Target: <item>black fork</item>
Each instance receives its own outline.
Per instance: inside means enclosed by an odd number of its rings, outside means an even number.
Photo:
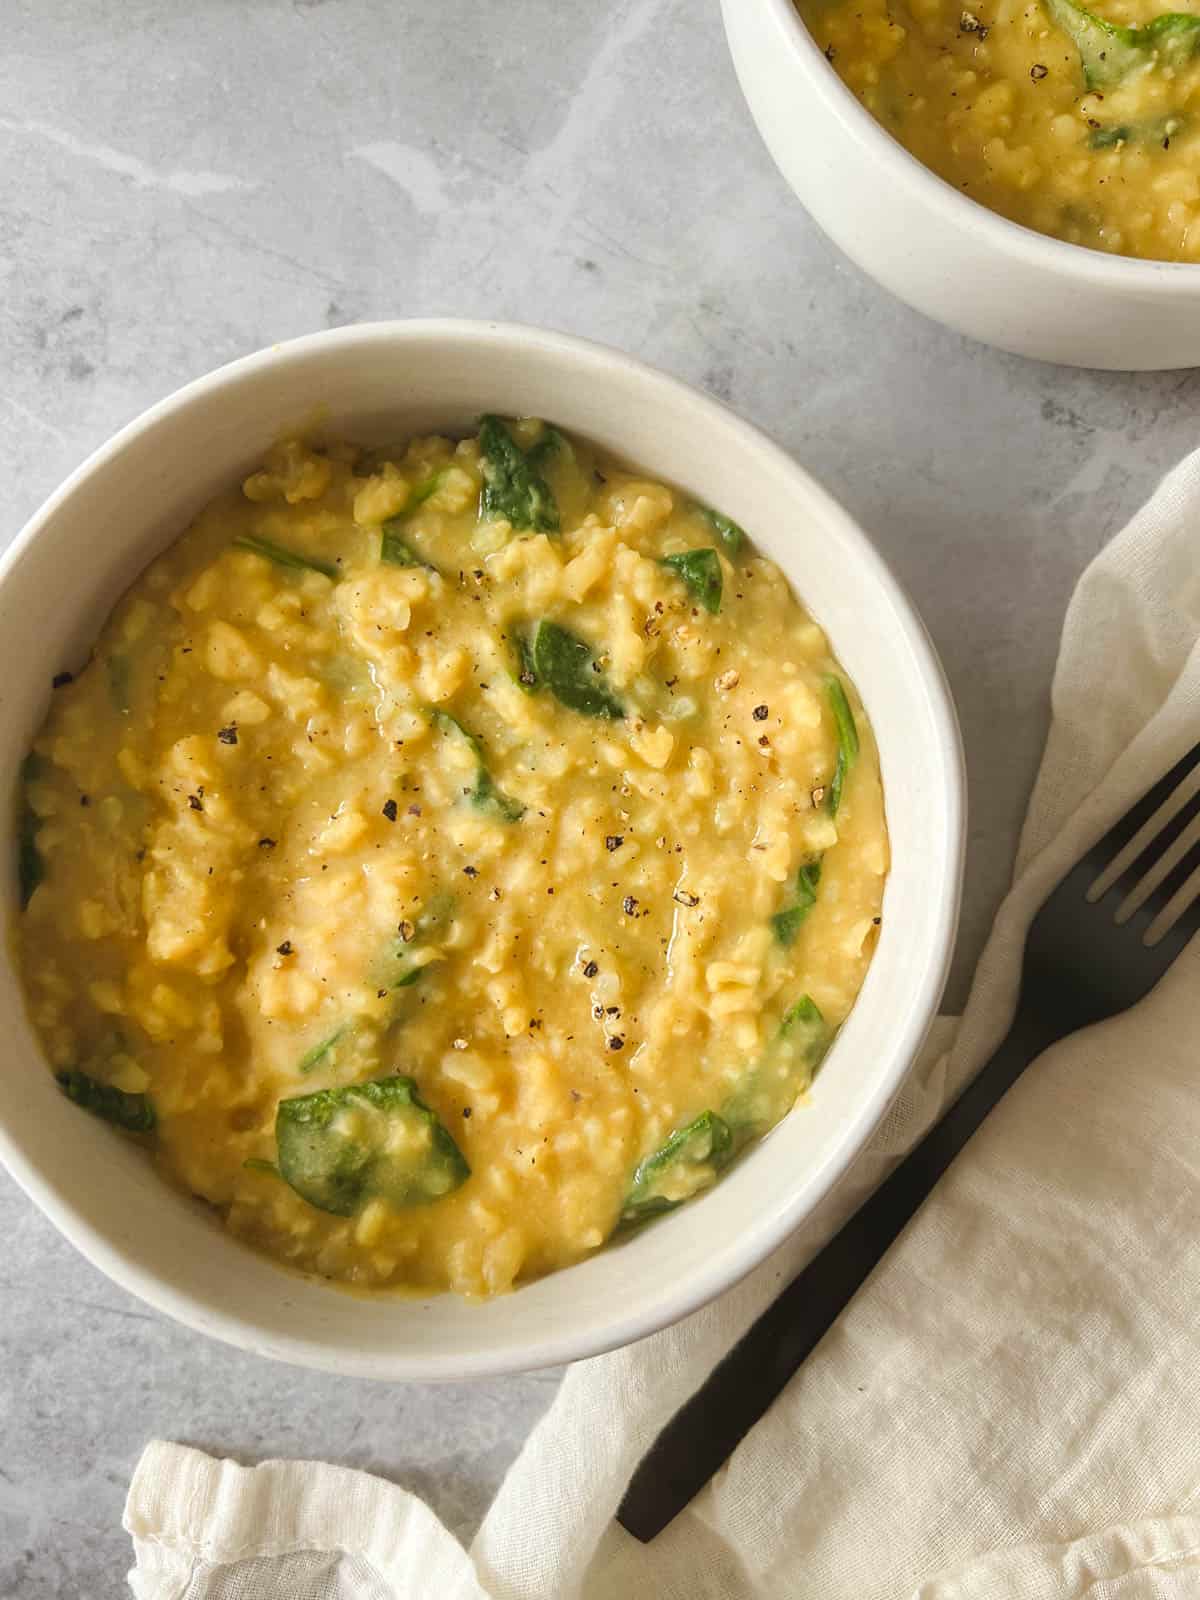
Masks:
[[[1199,744],[1111,828],[1056,888],[1031,923],[1025,950],[1020,998],[1012,1027],[1003,1044],[946,1115],[752,1327],[666,1427],[630,1481],[617,1518],[633,1536],[648,1542],[693,1498],[772,1403],[873,1270],[976,1129],[1031,1061],[1057,1039],[1128,1009],[1147,994],[1200,928],[1200,899],[1184,893],[1200,865],[1200,838],[1187,844],[1159,883],[1118,921],[1126,903],[1162,865],[1200,814],[1200,787],[1174,811],[1169,805],[1200,763]]]

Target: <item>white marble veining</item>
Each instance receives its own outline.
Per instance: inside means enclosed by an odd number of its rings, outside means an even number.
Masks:
[[[243,179],[204,171],[158,171],[140,159],[100,144],[89,143],[60,128],[33,120],[21,122],[0,118],[0,132],[14,139],[44,140],[56,145],[83,164],[92,163],[129,180],[137,187],[165,189],[184,196],[200,196],[232,190],[253,188],[257,185]]]
[[[963,342],[889,300],[835,254],[793,200],[757,142],[726,58],[715,0],[618,0],[590,8],[546,0],[261,0],[164,6],[152,0],[6,0],[0,55],[0,461],[7,496],[0,534],[6,541],[61,478],[118,425],[193,375],[278,338],[368,317],[455,313],[539,322],[622,345],[722,397],[793,450],[867,525],[919,603],[946,663],[964,719],[973,811],[966,913],[954,992],[962,987],[1004,884],[1047,719],[1049,685],[1062,610],[1080,569],[1195,440],[1196,375],[1124,377],[1040,367]],[[426,1495],[454,1528],[467,1533],[556,1383],[552,1374],[458,1389],[388,1389],[308,1375],[230,1352],[148,1313],[75,1256],[6,1177],[0,1182],[0,1598],[99,1600],[122,1593],[128,1545],[118,1523],[124,1487],[144,1439],[159,1433],[243,1458],[312,1454],[371,1468]]]

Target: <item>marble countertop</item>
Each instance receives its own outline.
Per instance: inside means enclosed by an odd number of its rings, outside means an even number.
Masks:
[[[872,533],[918,602],[947,666],[964,725],[972,804],[965,919],[951,1001],[958,1001],[1005,881],[1044,733],[1060,619],[1077,574],[1195,439],[1196,374],[1102,375],[1034,365],[960,340],[892,301],[837,255],[794,201],[756,138],[726,56],[715,0],[617,0],[600,8],[492,0],[271,0],[164,7],[151,0],[8,0],[0,75],[0,468],[8,488],[0,536],[6,541],[82,456],[145,406],[218,363],[296,333],[376,317],[452,314],[534,321],[615,343],[715,393],[774,435],[831,488]],[[147,1311],[76,1256],[8,1179],[0,1174],[0,1438],[0,1595],[29,1600],[93,1600],[123,1592],[129,1545],[119,1525],[123,1493],[141,1445],[158,1434],[240,1457],[315,1455],[374,1470],[425,1495],[454,1530],[468,1535],[557,1382],[556,1372],[463,1388],[386,1388],[306,1374],[224,1349]]]

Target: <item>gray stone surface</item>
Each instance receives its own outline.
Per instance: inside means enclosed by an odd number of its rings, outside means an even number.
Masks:
[[[7,540],[60,478],[117,426],[188,378],[276,339],[361,318],[430,314],[494,316],[539,322],[619,344],[713,391],[777,437],[831,487],[873,533],[922,608],[959,697],[970,767],[972,818],[966,912],[953,995],[962,989],[1009,871],[1016,834],[1043,737],[1060,616],[1079,571],[1194,440],[1195,375],[1105,376],[1037,366],[963,342],[896,304],[841,260],[795,203],[760,146],[731,76],[714,0],[620,0],[591,8],[552,0],[253,0],[164,5],[138,0],[5,0],[0,54],[0,465],[7,494],[0,533]],[[145,1311],[77,1257],[5,1177],[0,1182],[0,1597],[95,1600],[122,1592],[128,1545],[119,1525],[123,1491],[143,1441],[158,1433],[245,1458],[313,1454],[374,1469],[425,1494],[454,1528],[467,1534],[555,1385],[554,1374],[455,1389],[392,1389],[310,1376],[224,1350]]]

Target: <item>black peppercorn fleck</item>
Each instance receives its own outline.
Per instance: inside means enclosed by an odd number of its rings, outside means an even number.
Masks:
[[[382,813],[389,822],[395,822],[398,815],[398,809],[397,802],[390,797],[384,804],[382,808]]]
[[[753,716],[755,720],[760,721],[766,720],[770,711],[766,704],[759,704],[753,710]]]

